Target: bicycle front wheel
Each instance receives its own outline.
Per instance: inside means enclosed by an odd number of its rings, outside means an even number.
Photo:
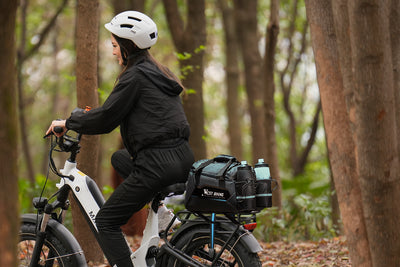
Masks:
[[[257,253],[253,253],[249,251],[239,242],[235,240],[227,245],[219,258],[215,262],[216,255],[218,255],[226,242],[228,235],[218,234],[214,237],[214,252],[210,246],[210,234],[203,232],[201,227],[198,227],[199,233],[193,237],[193,234],[196,230],[191,231],[183,235],[176,243],[175,248],[180,250],[197,261],[207,266],[227,266],[231,267],[235,266],[240,267],[261,267],[261,263]],[[183,263],[179,262],[174,258],[170,258],[168,264],[169,267],[180,267],[185,266]],[[214,260],[214,265],[211,264]]]
[[[51,232],[48,232],[43,246],[40,255],[40,259],[37,266],[44,267],[73,267],[80,266],[77,263],[76,257],[79,257],[73,251],[69,251]],[[34,250],[36,237],[36,226],[33,224],[25,223],[21,225],[19,236],[20,238],[18,245],[18,256],[19,262],[18,266],[23,267],[29,266],[31,262],[33,250]]]

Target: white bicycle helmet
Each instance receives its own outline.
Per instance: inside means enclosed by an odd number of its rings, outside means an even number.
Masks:
[[[112,33],[121,38],[129,39],[135,43],[140,49],[144,49],[149,48],[155,44],[157,40],[158,35],[157,31],[157,27],[153,20],[146,15],[142,13],[135,11],[125,11],[115,16],[109,23],[105,24],[105,28]]]

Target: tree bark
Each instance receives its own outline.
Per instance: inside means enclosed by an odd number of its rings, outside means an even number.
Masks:
[[[133,10],[141,12],[144,12],[145,0],[112,0],[112,4],[114,9],[114,13],[117,14],[127,10]]]
[[[275,67],[275,57],[279,31],[279,0],[271,0],[270,11],[270,20],[267,26],[266,33],[266,44],[263,70],[264,74],[264,101],[265,131],[266,149],[267,153],[266,160],[270,165],[271,175],[278,182],[279,188],[273,193],[272,200],[273,205],[281,209],[281,182],[279,172],[279,164],[278,160],[275,127],[275,103],[274,99],[275,91],[274,73]]]
[[[367,230],[370,250],[373,266],[397,266],[400,261],[400,233],[398,229],[400,217],[400,187],[398,143],[396,131],[395,100],[392,54],[390,34],[390,1],[367,1],[356,0],[348,2],[350,40],[353,76],[353,84],[352,89],[354,96],[354,110],[357,162],[357,166],[362,194],[364,213],[364,218]]]
[[[52,50],[52,58],[53,64],[52,62],[53,67],[51,71],[51,75],[55,77],[54,84],[50,87],[52,88],[51,97],[51,103],[49,103],[50,107],[50,114],[56,114],[57,110],[59,106],[60,92],[60,83],[59,66],[57,56],[59,52],[58,33],[59,27],[55,24],[54,33],[52,36],[51,42]],[[41,173],[44,174],[46,173],[48,167],[49,161],[48,149],[50,141],[50,138],[47,138],[43,144],[43,158],[41,166]]]
[[[191,129],[190,143],[193,149],[195,158],[198,159],[207,158],[206,146],[204,138],[206,134],[204,128],[204,114],[203,91],[202,87],[203,79],[204,65],[203,61],[204,55],[204,50],[206,43],[206,31],[205,4],[205,0],[187,1],[187,22],[185,26],[182,17],[179,12],[176,0],[163,0],[165,10],[174,45],[175,45],[177,52],[183,55],[188,55],[185,59],[179,61],[182,75],[183,74],[183,83],[186,88],[186,92],[183,97],[183,104]]]
[[[0,266],[17,266],[17,247],[19,226],[18,191],[17,150],[18,125],[17,112],[17,97],[15,59],[16,52],[15,37],[16,12],[18,4],[17,1],[0,1],[0,103],[0,160],[2,163],[0,170],[0,186],[1,190],[0,195],[0,241],[0,256]]]
[[[77,97],[78,107],[83,108],[87,106],[94,108],[99,105],[98,96],[97,74],[98,54],[98,36],[99,14],[99,5],[98,0],[78,0],[77,5],[76,30],[76,75]],[[103,262],[103,254],[95,238],[85,220],[81,214],[79,208],[73,200],[72,205],[74,232],[85,254],[86,260],[94,262]],[[97,178],[98,152],[100,136],[95,136],[83,135],[81,142],[81,151],[78,157],[78,168],[95,180],[101,187]]]
[[[390,25],[391,49],[392,55],[393,73],[393,77],[394,81],[393,85],[394,87],[396,115],[397,140],[400,140],[400,28],[398,23],[400,20],[400,1],[392,1],[390,9]],[[398,142],[398,151],[400,154],[400,142]]]
[[[218,6],[221,11],[224,28],[226,64],[225,71],[226,69],[227,98],[226,105],[227,109],[228,125],[229,145],[230,151],[235,157],[239,159],[243,158],[242,136],[241,131],[242,112],[239,108],[239,101],[238,94],[240,82],[239,77],[238,47],[238,40],[235,31],[235,25],[233,9],[229,7],[226,0],[218,0]]]
[[[353,266],[395,266],[400,262],[399,255],[400,248],[398,228],[399,212],[399,192],[398,147],[396,129],[393,77],[392,51],[390,45],[396,45],[396,40],[390,42],[389,17],[395,16],[396,11],[389,14],[390,7],[387,2],[357,1],[349,3],[345,1],[315,1],[306,2],[308,16],[310,20],[313,40],[313,45],[317,66],[318,82],[320,87],[330,160],[335,181],[345,231],[349,245],[350,254]]]
[[[370,259],[367,236],[363,216],[363,208],[361,204],[361,192],[356,167],[355,145],[352,137],[345,99],[345,88],[339,64],[338,49],[332,11],[331,1],[309,0],[306,3],[306,9],[311,31],[311,36],[317,72],[317,76],[321,99],[329,158],[345,232],[347,239],[351,259],[354,266],[372,266]]]
[[[253,162],[256,162],[258,158],[264,158],[266,155],[266,146],[264,120],[264,108],[263,89],[261,76],[262,72],[262,61],[258,46],[257,7],[258,1],[235,0],[234,2],[236,30],[240,45],[241,54],[243,59],[245,71],[245,81],[248,103],[248,108],[250,112],[251,120],[252,150],[252,158]]]

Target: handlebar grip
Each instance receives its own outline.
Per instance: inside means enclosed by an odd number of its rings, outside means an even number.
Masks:
[[[58,133],[62,133],[63,132],[63,128],[59,126],[55,126],[57,127],[54,127],[54,132]]]
[[[62,133],[63,132],[63,128],[59,126],[55,126],[57,127],[54,127],[54,132],[58,133]],[[53,134],[53,132],[51,132],[46,135],[42,137],[45,138],[46,138]]]

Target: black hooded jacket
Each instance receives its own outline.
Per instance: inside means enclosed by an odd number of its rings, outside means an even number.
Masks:
[[[183,89],[176,81],[169,78],[159,70],[155,64],[144,56],[139,56],[134,65],[128,68],[121,76],[117,84],[103,105],[103,106],[84,112],[73,112],[66,122],[67,129],[71,129],[83,134],[101,134],[110,132],[120,124],[121,134],[125,146],[132,156],[144,147],[154,147],[167,141],[177,139],[184,139],[188,140],[190,132],[188,124],[179,95]]]

